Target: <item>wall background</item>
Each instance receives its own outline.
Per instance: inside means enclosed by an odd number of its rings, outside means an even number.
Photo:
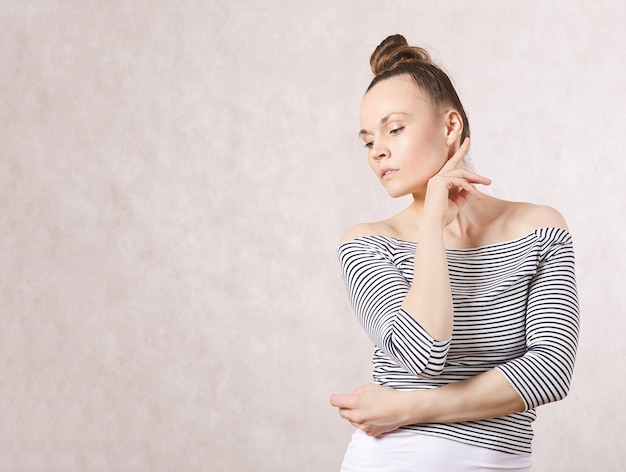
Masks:
[[[386,217],[409,203],[390,200],[370,174],[357,136],[359,100],[370,78],[368,55],[386,35],[398,32],[429,50],[451,75],[469,113],[474,137],[471,154],[476,169],[493,179],[492,194],[553,205],[566,216],[575,239],[583,322],[578,361],[570,396],[564,402],[539,408],[533,471],[623,471],[624,388],[625,260],[623,245],[625,81],[626,6],[608,1],[343,1],[271,2],[255,1],[4,1],[0,3],[0,307],[0,470],[185,471],[337,471],[351,430],[328,404],[330,393],[351,391],[369,380],[370,346],[350,310],[334,253],[339,237],[350,224]]]

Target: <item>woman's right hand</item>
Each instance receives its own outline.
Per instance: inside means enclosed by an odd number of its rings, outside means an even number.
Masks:
[[[348,421],[355,427],[364,431],[367,435],[376,437],[410,423],[416,409],[411,401],[415,401],[417,392],[404,392],[384,387],[374,384],[368,384],[349,394],[339,394],[331,395],[330,404],[338,408],[340,416]]]
[[[467,202],[470,197],[479,199],[483,196],[474,185],[478,184],[489,185],[492,180],[463,168],[463,159],[470,148],[470,139],[466,138],[457,151],[428,182],[424,206],[424,217],[438,219],[444,227],[448,226],[456,217],[461,209]]]

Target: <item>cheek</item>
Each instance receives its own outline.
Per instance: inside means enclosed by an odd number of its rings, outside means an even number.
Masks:
[[[418,172],[432,176],[442,167],[446,161],[446,149],[433,141],[424,141],[417,145],[413,146],[406,154],[410,158],[405,162],[412,168],[420,171]]]

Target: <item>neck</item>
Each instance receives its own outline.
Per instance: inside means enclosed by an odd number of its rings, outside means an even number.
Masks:
[[[480,228],[482,224],[482,218],[481,203],[491,198],[484,194],[481,200],[470,199],[461,209],[453,221],[445,228],[444,233],[446,239],[460,240],[470,238],[477,228]],[[407,221],[416,222],[416,227],[421,219],[424,207],[424,199],[414,194],[413,202],[403,213],[408,217]]]

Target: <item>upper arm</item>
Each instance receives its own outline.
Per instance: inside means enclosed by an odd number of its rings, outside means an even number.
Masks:
[[[529,409],[550,402],[560,400],[567,395],[573,372],[578,340],[579,324],[579,310],[574,267],[574,253],[570,235],[566,234],[557,235],[558,240],[546,246],[542,251],[539,264],[529,286],[526,311],[526,332],[527,350],[524,356],[514,359],[498,367],[516,389]],[[555,231],[549,228],[544,234]]]

